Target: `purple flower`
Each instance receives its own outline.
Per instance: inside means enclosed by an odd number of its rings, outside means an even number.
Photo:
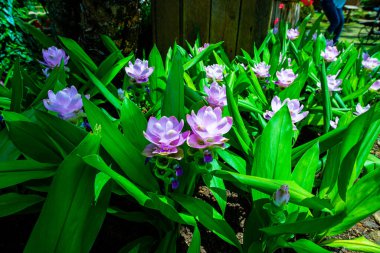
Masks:
[[[212,146],[222,146],[228,139],[222,136],[231,129],[232,125],[232,117],[222,117],[222,111],[218,106],[214,109],[208,105],[208,107],[204,106],[195,114],[193,110],[190,115],[186,115],[187,121],[193,132],[187,139],[187,144],[191,147],[199,149],[203,149]]]
[[[204,45],[203,46],[198,48],[198,51],[199,53],[206,49],[209,45],[209,43],[204,43]]]
[[[328,75],[327,78],[328,85],[328,89],[330,92],[335,91],[339,91],[343,89],[339,87],[342,83],[342,80],[340,79],[336,79],[337,75]],[[317,85],[320,89],[321,88],[321,84],[319,83],[317,83]]]
[[[225,107],[223,106],[227,105],[226,91],[226,86],[224,85],[220,86],[217,82],[213,82],[210,86],[210,88],[209,89],[206,85],[204,88],[205,93],[208,95],[206,98],[207,101],[211,107]]]
[[[173,190],[177,189],[179,187],[179,183],[180,184],[178,179],[172,178],[171,179],[171,186]]]
[[[125,70],[128,76],[129,76],[133,79],[138,83],[143,83],[148,82],[149,77],[153,72],[154,68],[152,67],[148,67],[148,61],[146,60],[140,61],[142,60],[138,59],[135,62],[135,64],[132,64],[132,62],[129,62],[129,67],[125,67]]]
[[[380,79],[378,80],[377,80],[373,83],[369,89],[372,90],[378,91],[376,90],[380,89]]]
[[[43,49],[42,52],[44,60],[44,62],[39,62],[42,64],[51,69],[56,68],[54,67],[59,66],[63,58],[64,64],[65,65],[67,65],[69,58],[63,49],[59,49],[54,46],[50,47],[47,50]]]
[[[117,91],[118,95],[118,97],[120,100],[124,100],[125,96],[125,91],[123,89],[119,88]]]
[[[327,39],[326,41],[326,45],[327,47],[330,46],[330,47],[334,46],[334,41],[332,40]]]
[[[158,120],[154,117],[150,117],[147,127],[147,132],[143,131],[144,137],[152,143],[147,145],[142,154],[148,157],[152,157],[156,155],[167,156],[180,160],[183,156],[183,151],[179,147],[184,143],[190,132],[188,131],[181,133],[184,125],[184,121],[182,120],[179,122],[174,116],[168,117],[165,116]]]
[[[373,58],[371,57],[366,53],[363,54],[363,59],[362,64],[365,69],[372,71],[372,70],[380,65],[380,61],[376,58]]]
[[[83,105],[81,95],[77,93],[77,89],[73,86],[69,87],[71,88],[66,88],[62,90],[57,92],[56,94],[51,90],[48,91],[48,99],[43,99],[43,103],[46,109],[52,111],[57,112],[59,117],[66,120],[74,119],[78,117],[78,113],[81,113]]]
[[[297,77],[299,75],[295,75],[292,69],[281,69],[281,71],[277,71],[276,74],[276,75],[278,79],[279,80],[275,83],[279,86],[282,87],[287,87],[291,85]]]
[[[264,62],[259,62],[261,63],[255,64],[255,65],[252,69],[256,75],[257,77],[261,78],[265,78],[270,76],[269,72],[270,68],[270,66]]]
[[[206,66],[205,68],[206,72],[206,76],[211,79],[215,81],[219,81],[223,80],[223,71],[224,67],[220,65],[216,64],[212,64],[214,65]]]
[[[304,106],[300,104],[299,100],[295,99],[290,100],[289,98],[285,99],[282,103],[279,97],[275,96],[272,100],[271,103],[272,111],[268,111],[268,109],[263,115],[265,119],[270,120],[274,115],[274,114],[282,108],[282,106],[286,104],[289,110],[293,126],[293,130],[297,130],[295,124],[303,119],[307,116],[309,112],[308,111],[302,112],[301,112],[304,107]]]
[[[370,109],[370,105],[368,103],[368,105],[364,107],[362,107],[359,102],[356,106],[356,111],[353,113],[357,116],[358,116],[366,112]]]
[[[174,166],[176,177],[182,176],[183,175],[183,171],[182,167],[178,164],[177,164]]]
[[[273,202],[276,206],[280,207],[284,206],[288,203],[290,198],[289,189],[288,185],[282,185],[273,195]]]
[[[319,34],[315,33],[312,35],[312,40],[315,41],[316,41],[318,35]]]
[[[213,160],[212,152],[208,151],[210,150],[205,150],[204,153],[204,162],[207,163],[211,163]]]
[[[337,116],[334,121],[332,120],[330,120],[330,126],[334,129],[336,129],[338,125],[339,119]]]
[[[337,57],[339,54],[340,53],[335,46],[327,46],[325,50],[326,51],[321,52],[321,56],[325,59],[326,62],[333,62],[337,60]]]
[[[298,38],[299,34],[299,32],[297,28],[295,29],[292,28],[292,29],[287,30],[287,38],[290,40],[294,40]]]

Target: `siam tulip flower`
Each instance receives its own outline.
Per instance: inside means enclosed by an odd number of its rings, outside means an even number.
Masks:
[[[364,107],[362,107],[359,102],[356,106],[356,111],[353,113],[357,116],[358,116],[366,112],[370,109],[370,105],[368,103],[368,105]]]
[[[71,88],[66,88],[62,90],[57,92],[56,94],[51,90],[48,91],[48,99],[44,99],[43,102],[44,105],[47,110],[57,112],[59,117],[65,120],[68,120],[77,118],[79,113],[83,112],[82,110],[83,104],[82,99],[80,94],[78,94],[77,89],[73,86],[69,87]]]
[[[62,58],[65,66],[66,65],[68,64],[69,56],[68,57],[63,49],[58,49],[57,47],[53,46],[51,48],[50,46],[47,50],[43,49],[42,52],[44,60],[44,62],[39,62],[44,65],[48,68],[53,69],[61,64]]]
[[[335,46],[327,46],[325,50],[326,51],[321,52],[321,56],[325,59],[326,62],[333,62],[337,60],[337,57],[339,54],[340,53]]]
[[[282,185],[273,195],[273,202],[276,206],[280,207],[284,206],[288,203],[290,198],[289,189],[288,185]]]
[[[217,82],[213,82],[210,86],[210,88],[209,89],[206,85],[204,88],[205,93],[208,95],[206,98],[207,101],[211,107],[221,107],[221,108],[227,105],[226,90],[226,86],[224,85],[220,86]]]
[[[210,44],[208,43],[204,43],[204,45],[198,48],[198,51],[199,53],[206,49]]]
[[[211,79],[215,81],[219,81],[223,80],[223,73],[224,67],[220,65],[216,64],[212,64],[214,65],[206,66],[205,68],[206,72],[206,76]]]
[[[332,40],[327,39],[326,42],[326,47],[330,46],[330,47],[334,46],[334,41]]]
[[[124,100],[125,96],[125,91],[123,89],[119,88],[118,90],[117,88],[118,97],[120,100]]]
[[[373,83],[369,89],[372,90],[378,91],[376,90],[380,89],[380,79],[378,80],[377,80]]]
[[[137,59],[133,65],[132,62],[129,62],[129,67],[125,67],[125,70],[128,76],[129,76],[133,79],[138,83],[144,83],[148,82],[149,77],[153,72],[154,68],[152,67],[148,67],[148,62],[147,60],[143,60]]]
[[[334,121],[332,120],[330,120],[330,126],[334,129],[336,129],[338,125],[339,119],[337,116]]]
[[[182,120],[179,122],[174,116],[168,117],[165,116],[158,120],[154,117],[150,117],[149,122],[148,120],[147,130],[143,132],[145,138],[152,143],[147,145],[142,153],[148,157],[152,157],[158,155],[171,157],[180,160],[183,156],[183,152],[181,148],[179,148],[186,140],[190,132],[188,131],[181,133],[184,125],[184,121]]]
[[[291,85],[294,81],[298,75],[295,75],[292,69],[281,69],[281,71],[277,71],[276,74],[276,75],[278,79],[279,80],[275,83],[279,86],[282,87],[287,87]]]
[[[177,163],[174,167],[176,177],[182,176],[183,175],[183,171],[182,167],[178,164]]]
[[[277,25],[275,26],[274,26],[273,30],[273,34],[277,34],[279,29]]]
[[[338,91],[342,90],[342,88],[340,88],[341,83],[342,85],[342,80],[340,79],[336,79],[336,78],[338,74],[336,75],[329,75],[327,76],[328,88],[329,92]],[[317,85],[320,89],[321,88],[321,84],[319,83],[317,83]]]
[[[260,63],[254,65],[254,67],[252,69],[256,75],[257,77],[261,78],[265,78],[270,76],[269,72],[270,68],[270,65],[269,65],[264,62],[260,62]]]
[[[363,59],[362,64],[364,68],[371,71],[380,65],[380,61],[376,58],[373,58],[371,57],[366,53],[363,54]]]
[[[274,115],[274,114],[282,108],[282,106],[286,104],[289,110],[293,126],[293,130],[297,130],[295,124],[303,119],[307,116],[309,112],[307,111],[301,113],[301,112],[304,107],[304,106],[300,104],[299,100],[295,99],[290,100],[289,98],[285,99],[282,103],[279,97],[275,96],[272,100],[271,103],[272,111],[268,111],[268,109],[263,115],[265,119],[270,120]]]
[[[173,190],[177,189],[179,187],[179,183],[180,184],[178,179],[172,178],[171,179],[171,186]]]
[[[292,29],[287,30],[287,38],[290,40],[294,40],[298,38],[299,34],[299,32],[297,28],[295,29],[292,28]]]
[[[190,115],[186,116],[187,121],[192,130],[192,134],[187,138],[187,144],[191,147],[199,149],[202,149],[215,146],[223,146],[228,139],[222,136],[226,133],[231,129],[232,125],[232,117],[222,117],[222,111],[219,107],[213,108],[209,106],[208,107],[204,106],[195,114],[193,110]]]

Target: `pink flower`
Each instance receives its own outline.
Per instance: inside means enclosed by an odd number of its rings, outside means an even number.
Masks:
[[[265,78],[270,76],[269,72],[270,68],[271,67],[264,62],[259,62],[261,63],[255,64],[255,65],[252,69],[256,75],[257,77],[261,78]]]
[[[294,130],[297,130],[295,124],[303,119],[307,116],[309,112],[307,111],[301,113],[301,112],[304,107],[304,106],[300,104],[299,100],[295,99],[290,100],[289,98],[285,99],[282,103],[279,97],[275,96],[272,100],[271,103],[272,111],[268,111],[268,109],[263,115],[265,119],[269,120],[273,117],[275,113],[281,109],[283,105],[287,105],[289,110]]]
[[[328,88],[330,92],[335,91],[339,91],[343,89],[339,87],[342,83],[342,80],[340,79],[336,79],[337,75],[328,75],[327,78],[328,84]],[[317,83],[317,85],[320,89],[321,88],[321,84],[319,83]]]
[[[226,90],[226,86],[224,85],[220,86],[217,82],[213,82],[210,86],[210,88],[209,88],[205,86],[204,89],[205,92],[208,96],[206,98],[207,101],[211,107],[221,107],[221,108],[227,105]]]
[[[337,116],[334,121],[332,120],[330,120],[330,126],[334,129],[336,129],[338,125],[339,119]]]
[[[292,29],[287,30],[287,38],[290,40],[294,40],[298,38],[299,34],[299,32],[297,28],[295,29],[292,28]]]
[[[214,65],[206,66],[205,68],[206,72],[206,76],[211,79],[215,81],[219,81],[223,80],[223,73],[224,67],[220,65],[216,64],[212,64]]]
[[[226,133],[231,129],[232,125],[232,117],[222,117],[222,110],[218,107],[214,108],[204,106],[195,114],[193,110],[190,115],[186,116],[187,121],[192,130],[192,134],[187,138],[187,144],[191,147],[199,149],[203,149],[208,147],[217,146],[222,146],[228,139],[222,136]]]
[[[279,4],[279,9],[283,9],[285,5],[282,3]]]
[[[51,48],[50,46],[47,50],[43,49],[42,52],[44,60],[44,62],[39,62],[41,63],[47,67],[51,69],[55,68],[55,67],[60,65],[63,58],[63,62],[65,66],[66,65],[68,64],[69,56],[68,57],[63,49],[58,49],[57,47],[53,46]]]
[[[279,80],[275,83],[279,86],[282,87],[287,87],[291,85],[294,81],[298,75],[295,75],[292,69],[281,69],[281,71],[277,71],[276,74],[276,75],[278,79]]]
[[[363,59],[362,64],[364,68],[371,71],[380,65],[380,61],[376,58],[374,58],[370,57],[366,52],[364,55],[363,53]]]
[[[148,157],[152,157],[158,155],[171,157],[180,160],[183,156],[183,152],[180,146],[184,143],[190,132],[188,131],[181,133],[184,125],[184,121],[182,120],[179,122],[174,116],[168,117],[164,116],[158,120],[154,117],[150,117],[149,122],[148,120],[147,130],[143,132],[144,136],[152,144],[148,144],[142,153]]]
[[[356,111],[353,113],[357,116],[358,116],[366,112],[370,109],[370,105],[368,103],[368,105],[364,107],[362,107],[359,102],[356,106]]]
[[[198,52],[200,53],[201,52],[209,46],[209,43],[204,43],[204,45],[203,46],[198,48]]]
[[[380,79],[378,80],[377,80],[373,83],[369,89],[372,90],[378,91],[376,90],[380,89]]]
[[[47,110],[57,112],[59,117],[65,120],[69,120],[77,118],[79,113],[83,112],[82,109],[83,106],[81,94],[78,94],[77,89],[73,86],[69,87],[71,88],[66,88],[62,90],[57,92],[56,94],[51,90],[48,91],[48,99],[44,99],[43,102],[44,105]]]
[[[274,21],[274,25],[277,25],[279,22],[279,18],[276,18]]]
[[[340,53],[335,46],[327,46],[325,50],[326,51],[321,52],[321,56],[325,59],[326,62],[332,62],[337,60],[337,57],[339,54]]]
[[[149,78],[149,77],[153,72],[154,68],[152,67],[148,67],[148,61],[146,60],[140,61],[142,60],[138,59],[135,62],[135,64],[132,64],[132,62],[129,62],[129,67],[125,67],[125,70],[128,76],[129,76],[133,79],[138,83],[143,83],[148,82]]]
[[[289,189],[288,185],[282,185],[273,195],[273,202],[275,205],[279,207],[284,206],[288,203],[290,198]]]

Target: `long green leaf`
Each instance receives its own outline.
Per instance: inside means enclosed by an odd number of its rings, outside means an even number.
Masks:
[[[13,69],[13,76],[11,80],[12,88],[12,94],[11,107],[11,111],[20,112],[22,107],[23,96],[24,92],[23,93],[24,88],[23,77],[21,73],[20,65],[18,60],[17,60]]]
[[[372,253],[379,253],[380,251],[380,245],[377,244],[371,241],[370,241],[363,236],[363,237],[356,238],[351,240],[347,240],[333,239],[327,240],[321,243],[322,245],[330,247],[340,248],[344,248],[348,250]]]
[[[0,195],[0,217],[10,216],[8,215],[14,214],[38,203],[44,200],[44,198],[38,195],[26,195],[15,193],[5,193],[7,194]]]

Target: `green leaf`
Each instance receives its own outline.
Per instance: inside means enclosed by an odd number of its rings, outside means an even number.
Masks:
[[[270,179],[259,177],[246,175],[242,175],[237,173],[225,171],[216,171],[214,175],[229,181],[233,182],[237,182],[246,185],[264,193],[268,195],[271,195],[278,189],[283,185],[288,185],[291,196],[289,202],[299,205],[319,210],[322,210],[331,213],[332,206],[328,201],[316,198],[313,194],[307,191],[301,187],[293,181],[281,180]]]
[[[121,53],[119,48],[118,48],[114,42],[109,36],[103,34],[99,36],[102,38],[103,43],[109,52],[113,53],[114,52],[119,52],[119,57],[120,59],[123,58],[123,54]]]
[[[179,51],[177,51],[172,64],[171,68],[169,72],[167,84],[162,102],[161,115],[169,117],[174,116],[179,120],[184,118],[184,87],[183,72],[184,72],[182,64],[182,57]]]
[[[130,54],[130,55],[126,57],[121,59],[114,65],[110,68],[108,72],[107,72],[102,76],[100,76],[98,75],[101,81],[104,85],[104,86],[108,86],[112,81],[120,72],[133,57],[133,54]]]
[[[234,153],[228,150],[222,149],[216,149],[217,153],[227,164],[233,168],[238,172],[245,175],[246,173],[246,161],[242,158]]]
[[[380,252],[380,245],[377,244],[371,241],[370,241],[363,236],[363,237],[356,238],[351,240],[347,240],[333,239],[327,240],[322,242],[321,245],[337,248],[344,248],[351,251],[355,251],[366,252],[371,253]]]
[[[263,132],[260,139],[256,142],[255,157],[252,169],[252,175],[269,179],[276,179],[287,180],[291,178],[291,150],[293,130],[289,111],[287,106],[283,106],[270,120]],[[251,192],[254,200],[259,198],[266,197],[265,195],[255,192]]]
[[[54,163],[58,163],[63,159],[57,147],[53,141],[41,127],[34,123],[25,121],[13,121],[7,120],[8,113],[4,112],[3,114],[6,121],[7,126],[9,130],[9,136],[13,143],[21,152],[37,161],[41,162]]]
[[[322,92],[323,108],[324,131],[326,134],[329,130],[330,126],[330,121],[332,117],[331,106],[331,102],[330,95],[327,78],[326,73],[325,61],[322,61],[321,80],[321,88]]]
[[[316,233],[320,233],[327,230],[335,225],[339,224],[342,220],[344,216],[344,212],[339,214],[334,216],[329,216],[318,218],[314,218],[303,220],[298,221],[293,223],[287,223],[275,226],[273,226],[260,229],[267,234],[271,236],[281,235],[286,234],[301,234]]]
[[[11,81],[12,86],[12,90],[11,107],[10,106],[11,111],[20,112],[22,107],[23,95],[24,84],[23,83],[23,77],[21,73],[20,65],[18,60],[17,59],[13,69],[13,75]]]
[[[38,29],[32,25],[19,19],[15,19],[16,21],[16,23],[24,32],[29,34],[33,36],[33,38],[37,40],[44,48],[47,48],[55,45],[55,42]]]
[[[0,189],[4,188],[24,182],[29,180],[36,179],[46,178],[54,175],[56,165],[50,164],[41,163],[31,160],[18,160],[14,161],[8,161],[0,162]]]
[[[8,132],[6,128],[4,128],[4,129],[0,131],[0,161],[4,161],[15,160],[19,157],[20,153],[20,151],[16,148],[12,142],[9,137]]]
[[[285,247],[294,249],[297,253],[327,253],[331,252],[327,250],[318,245],[313,242],[309,240],[303,239],[299,239],[298,241],[286,243],[286,245]]]
[[[220,237],[222,239],[228,243],[238,248],[241,253],[242,249],[233,229],[229,225],[224,219],[221,214],[217,212],[214,208],[207,203],[199,199],[196,199],[185,195],[173,194],[172,198],[187,210],[192,215],[204,226]]]
[[[138,107],[137,105],[127,98],[125,98],[121,109],[121,115],[120,124],[123,129],[124,136],[133,143],[134,146],[140,150],[144,149],[148,142],[143,135],[143,131],[145,131],[147,127],[147,121],[144,116],[144,115]]]
[[[24,195],[16,193],[5,193],[7,194],[0,195],[0,217],[5,217],[23,210],[40,202],[44,200],[44,198],[38,195]]]
[[[294,169],[292,175],[293,180],[300,186],[304,188],[306,190],[310,192],[312,191],[312,189],[315,177],[315,174],[318,167],[319,155],[319,145],[320,144],[316,143],[307,151],[305,153],[301,158]]]
[[[118,129],[106,115],[95,105],[86,99],[84,99],[83,104],[90,124],[93,128],[100,127],[102,138],[101,144],[110,155],[114,159],[121,169],[133,182],[153,191],[158,190],[158,185],[156,180],[148,168],[149,167],[144,165],[145,158],[141,154],[142,150],[137,149],[130,140],[123,136]]]
[[[113,170],[107,165],[99,155],[93,154],[91,155],[85,156],[83,157],[83,161],[89,165],[97,169],[107,175],[111,178],[118,184],[129,194],[134,198],[137,200],[140,205],[144,206],[150,199],[146,194],[130,181]]]
[[[156,250],[155,249],[155,253],[176,253],[176,247],[177,231],[171,230],[173,231],[166,232],[164,235],[163,239],[161,239],[161,240]]]
[[[24,252],[88,252],[94,241],[105,216],[107,203],[110,196],[110,187],[107,194],[96,205],[93,204],[93,194],[88,194],[93,192],[93,185],[95,178],[95,171],[86,166],[81,157],[90,154],[97,153],[100,145],[100,135],[88,135],[81,143],[60,165],[54,178],[44,205],[38,220],[34,228],[27,244]]]
[[[155,238],[154,238],[150,236],[143,236],[129,243],[122,248],[118,253],[144,253],[149,252],[155,241]]]
[[[189,61],[184,64],[183,67],[183,68],[185,71],[189,69],[193,66],[197,64],[199,62],[207,58],[208,55],[214,50],[220,46],[223,42],[224,41],[222,41],[215,44],[211,44],[205,49],[204,50]]]
[[[187,253],[200,253],[201,241],[201,237],[200,232],[197,225],[194,228],[194,229],[190,245],[187,251]]]
[[[162,79],[161,78],[165,77],[165,71],[162,58],[156,46],[157,45],[154,45],[149,55],[149,65],[155,68],[152,74],[149,78],[149,87],[151,91],[151,98],[153,103],[157,103],[159,98],[158,94],[157,89],[161,85],[158,83],[163,83]]]
[[[95,73],[97,70],[97,66],[93,61],[78,44],[74,40],[67,38],[59,36],[58,37],[63,44],[68,50],[68,54],[69,54],[71,60],[84,64],[91,72]]]
[[[99,196],[107,183],[108,183],[111,178],[110,176],[105,173],[101,172],[100,172],[96,174],[94,186],[94,192],[95,194],[94,199],[95,203],[96,203],[99,197]]]
[[[93,84],[97,87],[102,94],[116,109],[120,110],[121,108],[121,101],[109,91],[105,85],[88,69],[84,66],[83,67],[83,68],[86,74],[90,79]]]

